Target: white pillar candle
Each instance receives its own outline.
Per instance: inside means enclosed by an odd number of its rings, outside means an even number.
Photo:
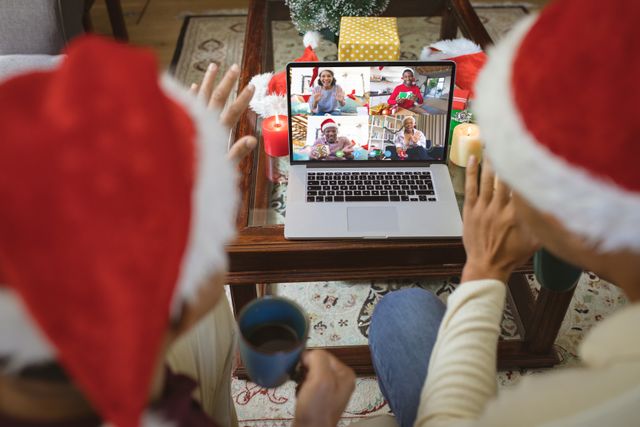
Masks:
[[[450,161],[459,166],[466,167],[468,160],[471,155],[475,155],[479,162],[481,161],[483,148],[480,138],[480,130],[477,125],[469,123],[461,123],[454,128],[452,136],[452,141],[450,153]]]

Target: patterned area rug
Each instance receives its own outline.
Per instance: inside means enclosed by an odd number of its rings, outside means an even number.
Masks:
[[[459,282],[458,276],[445,279],[420,281],[284,283],[272,285],[270,291],[298,301],[308,313],[311,320],[310,346],[333,346],[366,344],[371,313],[376,304],[386,293],[405,287],[420,287],[431,290],[445,302]],[[200,80],[207,64],[213,60],[224,70],[233,63],[241,60],[245,29],[246,15],[239,11],[222,14],[217,10],[217,15],[186,16],[172,65],[175,76],[186,85]],[[560,331],[556,345],[563,361],[556,369],[577,364],[577,348],[587,330],[627,301],[619,289],[590,273],[584,273],[581,279]],[[267,390],[247,381],[233,380],[232,389],[241,426],[289,426],[293,417],[295,404],[293,383],[288,383],[277,389]],[[399,28],[402,59],[416,59],[422,47],[438,38],[440,18],[399,18]],[[374,378],[358,378],[355,391],[340,424],[345,425],[362,418],[389,412],[389,408],[382,396]],[[478,15],[494,40],[501,38],[516,21],[528,13],[527,7],[519,5],[491,6],[477,6]],[[273,23],[274,65],[281,70],[288,61],[300,55],[303,49],[301,38],[290,22],[282,21]],[[269,223],[282,223],[284,219],[286,183],[279,183],[272,188]],[[508,300],[502,323],[502,339],[514,339],[520,336],[521,326],[514,319],[512,302]],[[514,370],[499,372],[497,380],[502,389],[515,384],[520,377],[540,372],[540,370]],[[316,51],[321,60],[337,60],[337,53],[335,44],[323,41]],[[533,290],[539,287],[533,277],[528,277]]]

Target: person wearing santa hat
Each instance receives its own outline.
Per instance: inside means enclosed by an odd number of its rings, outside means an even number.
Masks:
[[[490,53],[477,82],[474,108],[486,147],[486,159],[478,182],[478,159],[471,158],[466,171],[463,241],[467,256],[459,287],[448,297],[446,309],[434,295],[417,288],[388,293],[374,309],[369,335],[372,358],[381,388],[401,426],[638,426],[640,397],[640,340],[636,331],[640,318],[640,150],[634,120],[624,120],[624,112],[637,111],[637,97],[629,94],[640,94],[640,58],[634,54],[640,34],[640,5],[634,0],[620,0],[608,6],[597,0],[559,0],[517,25]],[[496,382],[496,354],[509,276],[514,269],[528,259],[541,246],[567,262],[596,273],[622,288],[630,303],[594,327],[579,346],[580,365],[532,376],[498,393]],[[625,96],[614,97],[617,105],[613,109],[611,91],[604,89],[609,78],[615,78],[615,88],[624,88]]]
[[[309,101],[310,111],[315,115],[323,115],[327,114],[334,115],[340,115],[340,108],[346,105],[344,90],[337,83],[333,70],[329,69],[321,69],[318,74],[318,84],[313,87]]]
[[[235,354],[235,325],[223,289],[226,264],[225,244],[234,237],[237,194],[236,163],[257,145],[254,136],[243,137],[227,148],[227,136],[253,96],[253,86],[246,86],[227,110],[221,111],[239,76],[239,66],[232,66],[216,88],[213,83],[217,67],[210,65],[202,83],[188,92],[167,76],[158,79],[156,61],[148,51],[92,36],[75,39],[56,69],[19,75],[0,83],[0,332],[0,426],[55,426],[232,426],[237,424],[230,390],[231,370]],[[354,372],[325,351],[306,352],[301,361],[309,372],[299,391],[295,417],[298,425],[310,425],[309,420],[323,419],[335,424],[347,403],[354,386]]]
[[[403,83],[395,87],[388,99],[387,103],[390,105],[397,105],[406,109],[410,109],[417,105],[421,105],[424,101],[420,90],[415,83],[416,82],[414,70],[410,68],[404,68],[401,75],[402,77]]]
[[[353,144],[349,139],[343,136],[338,136],[339,129],[337,123],[332,118],[328,118],[321,122],[320,128],[322,135],[314,143],[311,149],[310,157],[314,160],[348,160],[353,159]]]

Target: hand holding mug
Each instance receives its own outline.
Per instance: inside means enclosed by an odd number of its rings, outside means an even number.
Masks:
[[[303,365],[307,370],[304,382],[300,386],[298,392],[294,423],[294,427],[327,426],[336,426],[348,402],[355,387],[355,374],[352,369],[347,366],[330,353],[323,350],[313,350],[303,354],[301,360]]]
[[[250,379],[260,386],[270,388],[279,386],[292,377],[305,347],[308,333],[308,321],[305,313],[297,304],[284,298],[270,296],[254,300],[242,309],[238,317],[238,322],[240,333],[240,353]]]

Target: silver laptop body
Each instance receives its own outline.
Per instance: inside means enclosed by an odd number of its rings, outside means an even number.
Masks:
[[[287,65],[290,162],[284,237],[288,239],[345,239],[430,238],[461,237],[462,223],[446,161],[455,69],[455,65],[448,61],[425,62],[402,61],[398,62],[310,63],[291,63]],[[335,98],[336,90],[346,95],[344,104],[331,100],[331,89]],[[336,78],[334,86],[321,86],[320,78],[328,79],[331,73]],[[423,102],[419,102],[414,85],[418,87]],[[331,112],[322,112],[319,107],[324,104]],[[320,93],[318,102],[314,102],[313,93]],[[385,114],[380,108],[393,105]],[[337,137],[331,137],[331,130],[336,128]],[[422,125],[422,135],[415,135]],[[406,93],[416,92],[413,99]]]

